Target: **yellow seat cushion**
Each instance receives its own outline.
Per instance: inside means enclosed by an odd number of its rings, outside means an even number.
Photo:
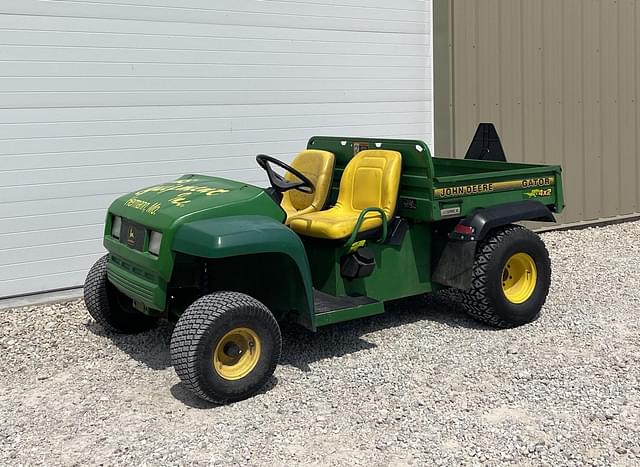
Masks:
[[[315,190],[313,194],[307,194],[294,189],[285,192],[281,202],[281,206],[287,214],[286,224],[289,224],[291,220],[298,216],[321,210],[325,205],[331,186],[335,161],[335,155],[331,152],[320,150],[306,150],[299,153],[290,165],[295,169],[302,173],[314,184]],[[299,181],[295,176],[288,172],[284,176],[289,181]]]
[[[382,208],[389,221],[394,213],[398,195],[402,163],[401,154],[396,151],[374,149],[360,152],[349,162],[344,171],[340,184],[338,199],[335,206],[330,209],[296,216],[289,224],[292,229],[300,234],[312,237],[335,240],[347,238],[352,232],[363,209],[370,207]],[[360,233],[380,227],[382,223],[381,214],[374,212],[369,212],[366,216],[359,231]]]

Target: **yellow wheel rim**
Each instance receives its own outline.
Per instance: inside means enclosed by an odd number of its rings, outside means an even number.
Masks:
[[[515,304],[520,304],[525,302],[533,295],[537,281],[537,269],[534,261],[531,256],[525,253],[517,253],[510,257],[505,264],[502,275],[502,289],[507,300]]]
[[[261,344],[258,335],[252,330],[248,328],[235,328],[228,332],[220,339],[215,348],[213,354],[213,366],[218,375],[227,380],[238,380],[248,375],[255,367],[260,357],[261,351]]]

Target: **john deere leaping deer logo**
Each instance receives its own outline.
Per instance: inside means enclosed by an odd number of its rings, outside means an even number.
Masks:
[[[136,243],[135,229],[133,227],[129,227],[128,231],[127,242],[130,245],[132,245]]]

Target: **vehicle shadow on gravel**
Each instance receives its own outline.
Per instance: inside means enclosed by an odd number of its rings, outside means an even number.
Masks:
[[[109,339],[117,348],[136,361],[153,370],[165,370],[171,367],[170,348],[170,339],[175,325],[166,321],[160,321],[156,328],[139,334],[132,335],[116,334],[105,330],[94,321],[89,321],[85,325],[92,334]],[[201,399],[194,395],[180,383],[176,383],[170,388],[170,392],[175,399],[192,408],[201,409],[210,409],[219,405]],[[274,374],[258,394],[267,392],[277,385],[277,378]]]
[[[174,398],[189,407],[197,409],[209,409],[222,406],[221,404],[217,404],[203,400],[196,396],[187,389],[186,389],[182,383],[176,383],[170,388],[170,392]],[[263,394],[267,393],[277,385],[278,381],[277,377],[273,375],[261,390],[255,394]]]
[[[437,322],[450,327],[471,329],[494,332],[496,329],[473,320],[458,306],[441,298],[427,297],[414,297],[389,303],[385,306],[386,312],[381,315],[328,326],[313,333],[297,325],[286,325],[282,326],[283,346],[280,364],[290,365],[303,371],[310,371],[310,364],[322,360],[346,355],[377,347],[361,337],[364,335],[421,321]]]
[[[470,319],[458,306],[441,299],[420,297],[401,300],[387,304],[385,314],[324,327],[313,333],[297,325],[285,323],[282,327],[283,345],[280,364],[292,366],[306,372],[310,370],[310,364],[330,358],[339,357],[374,348],[375,344],[361,337],[368,334],[421,321],[431,321],[451,327],[480,330],[489,332],[496,330]],[[169,346],[174,325],[162,320],[157,327],[144,333],[133,335],[126,335],[111,333],[102,329],[94,320],[86,323],[87,329],[96,336],[107,338],[119,349],[135,360],[153,370],[164,370],[171,367]],[[192,408],[206,409],[218,406],[200,399],[189,392],[180,382],[169,389],[173,397]],[[277,378],[273,376],[260,393],[266,393],[277,385]]]
[[[129,335],[112,333],[105,330],[93,320],[85,324],[89,331],[97,336],[108,338],[116,347],[138,362],[153,370],[162,370],[171,367],[171,362],[169,350],[171,335],[174,325],[165,321],[161,321],[158,326],[148,331],[138,334]]]

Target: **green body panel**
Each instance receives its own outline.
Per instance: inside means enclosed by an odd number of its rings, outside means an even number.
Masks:
[[[106,219],[104,244],[110,254],[107,277],[117,288],[135,301],[136,307],[149,314],[167,313],[176,318],[202,291],[233,290],[246,293],[265,303],[279,319],[293,319],[312,329],[329,324],[384,312],[384,302],[432,291],[442,287],[432,282],[432,266],[448,240],[447,234],[457,221],[478,209],[530,199],[540,202],[556,213],[564,208],[561,169],[557,166],[440,158],[433,158],[424,142],[416,140],[319,137],[309,139],[308,148],[331,151],[337,156],[329,204],[337,199],[341,176],[347,164],[359,150],[380,148],[398,151],[402,156],[402,173],[395,215],[407,221],[408,229],[401,244],[368,242],[377,263],[370,277],[346,280],[340,274],[340,263],[352,247],[350,243],[301,238],[283,224],[285,213],[263,189],[235,181],[200,175],[186,175],[175,181],[139,190],[119,198],[111,205]],[[113,216],[119,216],[147,229],[142,252],[131,248],[111,235]],[[372,302],[346,308],[337,306],[316,314],[314,302],[314,288],[352,305],[345,297],[368,297]],[[148,251],[150,230],[163,235],[158,257]]]
[[[377,266],[369,277],[350,280],[342,278],[340,272],[340,260],[348,251],[347,246],[337,246],[332,243],[311,240],[305,243],[312,272],[314,288],[334,296],[355,296],[362,295],[380,301],[385,301],[430,292],[432,288],[431,277],[431,226],[425,222],[411,226],[401,245],[396,246],[385,243],[367,242],[367,247],[373,251]]]

